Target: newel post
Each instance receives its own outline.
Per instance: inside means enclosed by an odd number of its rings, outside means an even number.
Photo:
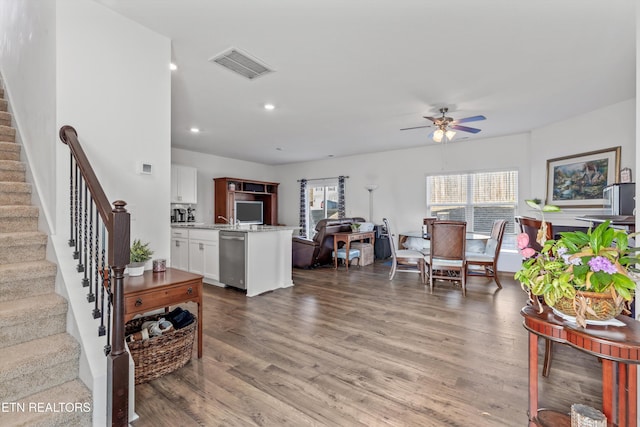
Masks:
[[[109,235],[109,261],[113,274],[112,294],[113,320],[112,349],[108,357],[107,374],[108,395],[111,396],[110,405],[107,409],[108,425],[115,426],[128,426],[128,420],[129,356],[125,349],[124,316],[124,270],[130,259],[130,214],[125,210],[126,202],[119,200],[113,203],[114,207],[112,211],[113,225],[112,231]]]

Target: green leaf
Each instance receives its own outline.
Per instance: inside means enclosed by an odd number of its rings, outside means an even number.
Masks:
[[[542,209],[543,212],[560,212],[561,210],[560,208],[554,205],[544,205]]]

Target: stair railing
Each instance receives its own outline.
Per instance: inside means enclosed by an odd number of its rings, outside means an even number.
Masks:
[[[77,133],[73,127],[66,125],[59,130],[60,139],[70,148],[69,179],[70,232],[69,244],[73,249],[73,258],[78,260],[77,271],[82,274],[81,285],[88,289],[87,298],[88,302],[93,304],[92,317],[101,321],[98,330],[99,337],[106,335],[107,341],[104,350],[107,357],[107,425],[116,426],[128,426],[129,357],[125,344],[124,299],[124,271],[130,257],[130,215],[125,208],[126,204],[123,200],[114,201],[112,206],[109,202],[78,140]],[[105,320],[105,306],[107,311]]]

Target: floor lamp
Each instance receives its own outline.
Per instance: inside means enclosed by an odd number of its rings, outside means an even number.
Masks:
[[[369,192],[369,221],[373,223],[373,191],[378,188],[378,185],[373,184],[365,185],[365,189]]]

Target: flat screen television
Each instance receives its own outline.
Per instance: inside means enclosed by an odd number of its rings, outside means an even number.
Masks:
[[[235,218],[239,223],[246,224],[263,224],[263,201],[246,201],[236,200],[235,203]]]

